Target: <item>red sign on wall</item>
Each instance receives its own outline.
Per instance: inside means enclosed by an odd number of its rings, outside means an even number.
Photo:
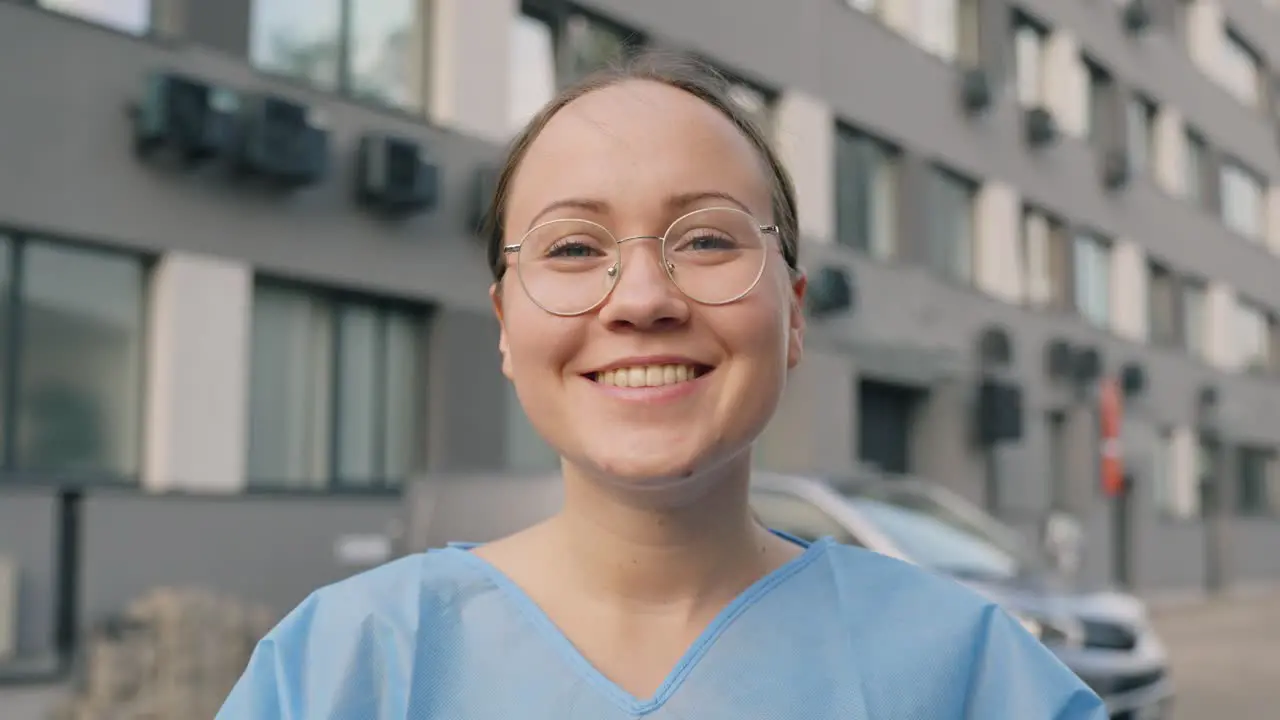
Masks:
[[[1099,385],[1099,411],[1101,442],[1100,480],[1103,493],[1109,497],[1115,497],[1121,494],[1124,488],[1124,471],[1121,440],[1121,430],[1123,423],[1123,396],[1118,382],[1113,378],[1104,378]]]

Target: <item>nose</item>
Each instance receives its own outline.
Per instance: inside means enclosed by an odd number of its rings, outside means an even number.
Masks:
[[[614,329],[628,328],[646,330],[664,329],[684,324],[689,318],[689,306],[686,298],[673,284],[662,263],[660,238],[649,236],[637,236],[621,241],[618,274],[614,287],[599,313],[601,319]]]

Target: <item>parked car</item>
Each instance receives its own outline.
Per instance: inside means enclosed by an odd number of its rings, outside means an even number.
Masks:
[[[753,476],[752,505],[764,525],[809,540],[827,536],[949,575],[997,601],[1106,700],[1113,720],[1168,720],[1173,697],[1166,652],[1147,619],[1144,605],[1135,596],[1113,591],[1084,593],[1060,583],[1053,558],[968,501],[936,484],[909,478],[886,479],[869,472],[858,478],[796,477],[759,472]],[[490,474],[435,475],[408,484],[402,526],[394,532],[399,553],[417,552],[453,541],[488,542],[538,522],[555,513],[564,497],[559,474]]]
[[[1174,692],[1165,649],[1147,618],[1145,607],[1136,597],[1115,591],[1087,592],[1073,589],[1055,575],[1055,563],[1043,549],[956,494],[932,483],[910,478],[812,478],[758,473],[753,481],[752,506],[767,527],[810,540],[826,535],[948,575],[997,601],[1104,699],[1114,720],[1164,720],[1170,718]]]

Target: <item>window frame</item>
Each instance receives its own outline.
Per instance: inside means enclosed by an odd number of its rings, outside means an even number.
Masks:
[[[332,86],[312,80],[304,75],[278,70],[260,63],[253,50],[255,34],[253,19],[254,4],[265,2],[280,2],[288,0],[249,0],[247,7],[249,14],[246,37],[246,60],[253,70],[287,82],[296,83],[321,92],[330,93],[354,104],[407,115],[420,121],[430,110],[430,95],[424,82],[419,81],[412,90],[417,100],[407,104],[360,93],[356,86],[353,68],[353,35],[356,24],[355,8],[358,0],[326,0],[338,4],[338,26],[336,32],[336,69]],[[422,3],[411,2],[415,30],[422,27]],[[425,55],[429,53],[429,32],[415,39],[422,45]]]
[[[0,343],[0,351],[5,353],[6,366],[0,376],[0,411],[2,440],[0,444],[0,486],[25,485],[75,487],[136,487],[141,485],[146,446],[145,417],[150,368],[148,352],[152,329],[150,314],[150,289],[155,267],[159,259],[157,254],[123,247],[104,239],[69,235],[3,223],[0,227],[0,252],[5,252],[10,270],[10,286],[4,290],[6,306],[0,311],[9,314],[7,331]],[[26,246],[33,242],[113,259],[129,259],[137,262],[143,284],[139,323],[142,333],[142,345],[137,369],[140,374],[137,397],[139,426],[134,431],[136,473],[123,474],[107,471],[72,471],[61,469],[17,468],[12,448],[17,444],[20,429],[18,399],[21,395],[24,340],[22,319],[24,283],[22,269]]]
[[[252,292],[264,287],[286,292],[301,293],[326,304],[331,331],[326,350],[330,373],[325,379],[329,401],[328,421],[323,433],[325,474],[321,477],[309,478],[307,484],[299,484],[290,478],[257,477],[248,469],[249,445],[245,446],[245,492],[264,494],[397,494],[411,478],[386,476],[367,478],[346,478],[341,471],[341,399],[343,379],[341,355],[343,350],[340,317],[342,308],[356,307],[376,309],[383,330],[381,346],[384,351],[386,343],[385,327],[388,314],[397,313],[407,316],[414,321],[420,334],[418,403],[420,407],[414,434],[421,439],[427,437],[430,416],[422,410],[429,401],[431,386],[426,355],[437,307],[429,302],[320,284],[268,273],[256,273],[253,279]],[[375,450],[382,454],[386,441],[386,427],[379,427],[375,441]],[[246,394],[246,432],[250,431],[252,420],[252,399]],[[414,473],[423,458],[416,456],[410,460],[410,476]],[[379,426],[383,423],[385,397],[378,402]],[[250,348],[248,369],[249,377],[253,372],[253,352]],[[377,377],[385,379],[380,366]],[[385,464],[385,458],[380,456],[378,464]],[[385,384],[378,387],[385,392]]]
[[[877,261],[888,262],[899,259],[901,254],[901,221],[903,196],[902,177],[902,148],[893,142],[845,121],[837,120],[835,124],[836,146],[833,165],[833,183],[835,187],[836,243]],[[876,160],[875,175],[872,179],[873,188],[880,182],[888,182],[892,195],[888,228],[868,227],[867,238],[855,238],[843,232],[852,209],[846,209],[848,205],[841,191],[845,186],[850,168],[848,163],[840,162],[851,155],[855,145],[870,149]],[[887,234],[888,247],[882,252],[875,247],[875,241],[882,234]],[[866,247],[861,246],[856,240],[866,240]],[[873,224],[874,215],[866,221]]]
[[[939,214],[932,204],[937,202],[934,195],[943,184],[965,190],[965,206],[967,217],[967,246],[964,250],[966,267],[961,275],[957,275],[955,267],[938,267],[939,249],[934,246],[937,238],[933,236],[937,226],[927,222],[923,236],[925,245],[921,259],[925,267],[935,274],[953,282],[969,287],[974,285],[976,277],[978,230],[977,224],[978,216],[977,199],[982,187],[982,182],[938,161],[927,163],[925,197],[926,218],[936,218]]]

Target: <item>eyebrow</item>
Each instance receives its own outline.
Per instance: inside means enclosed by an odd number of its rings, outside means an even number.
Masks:
[[[678,211],[707,200],[720,200],[725,201],[748,213],[752,212],[745,204],[729,193],[718,191],[696,191],[670,195],[664,201],[665,208],[672,211]],[[580,210],[598,214],[608,213],[610,205],[604,200],[589,198],[567,198],[551,202],[535,215],[528,225],[530,229],[544,217],[554,211],[566,209]]]

